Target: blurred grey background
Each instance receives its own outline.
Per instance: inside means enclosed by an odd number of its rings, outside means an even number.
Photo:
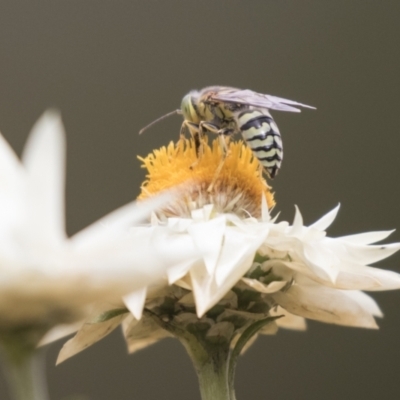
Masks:
[[[400,4],[399,0],[229,1],[191,1],[153,0],[85,1],[81,0],[21,1],[0,2],[0,130],[19,153],[31,126],[47,107],[58,107],[62,112],[68,139],[67,218],[68,232],[72,234],[103,215],[135,197],[144,174],[136,157],[178,138],[181,117],[172,117],[139,138],[137,131],[155,118],[178,107],[181,99],[189,90],[215,84],[246,88],[295,100],[316,106],[318,111],[305,110],[302,114],[273,113],[283,135],[285,151],[283,166],[273,185],[282,219],[292,220],[296,203],[309,224],[341,202],[341,212],[328,234],[333,236],[372,230],[400,228],[400,107]],[[374,294],[385,314],[378,332],[311,323],[306,333],[281,331],[274,337],[262,337],[239,361],[236,384],[238,399],[395,399],[400,391],[400,291]],[[183,349],[177,341],[167,340],[132,356],[127,355],[119,330],[108,338],[58,367],[53,367],[61,342],[51,345],[47,352],[48,377],[52,400],[72,399],[109,400],[199,399],[195,373]],[[400,272],[400,256],[395,256],[380,265]],[[8,400],[4,383],[0,377],[0,398]],[[400,232],[395,232],[390,239],[400,242]]]

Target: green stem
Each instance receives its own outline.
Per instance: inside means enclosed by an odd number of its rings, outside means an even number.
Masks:
[[[227,370],[226,365],[217,365],[211,360],[197,368],[196,368],[198,376],[200,388],[201,396],[202,400],[230,400],[229,386],[227,382]]]
[[[13,352],[6,352],[6,357],[4,357],[4,366],[5,374],[8,379],[9,387],[14,400],[48,400],[48,395],[43,372],[43,360],[37,352],[33,351],[17,357],[13,357]]]
[[[280,317],[266,317],[256,321],[251,322],[244,326],[242,331],[237,331],[237,335],[240,335],[233,346],[234,334],[234,325],[232,322],[224,321],[212,326],[212,328],[218,327],[212,331],[211,325],[207,320],[195,319],[190,322],[186,317],[186,323],[182,323],[183,319],[177,319],[170,321],[166,321],[161,318],[155,313],[149,310],[145,310],[144,314],[149,317],[161,327],[179,339],[186,349],[192,360],[198,376],[202,400],[236,400],[234,385],[234,378],[237,361],[240,354],[250,339],[263,327]]]
[[[0,331],[0,347],[5,375],[8,380],[10,392],[12,395],[13,400],[48,400],[48,396],[44,370],[44,363],[40,352],[36,349],[37,345],[44,334],[48,330],[48,326],[26,327],[21,326],[13,329]]]
[[[228,381],[228,352],[222,348],[218,348],[218,346],[213,346],[213,349],[207,349],[207,352],[198,342],[196,346],[192,341],[188,346],[188,342],[183,342],[191,358],[197,373],[202,400],[234,400],[235,398],[233,393],[231,393],[231,386]]]
[[[151,318],[161,327],[179,339],[187,351],[197,372],[202,400],[235,400],[233,389],[233,384],[229,384],[229,372],[228,365],[230,350],[230,341],[223,337],[213,341],[206,338],[204,330],[193,324],[189,327],[179,326],[179,324],[164,321],[151,311],[145,310],[144,314]]]

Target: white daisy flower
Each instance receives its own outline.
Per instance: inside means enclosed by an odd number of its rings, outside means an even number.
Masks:
[[[150,226],[133,228],[136,235],[145,235],[150,231],[165,237],[175,236],[178,253],[193,246],[202,254],[201,259],[189,259],[168,269],[168,285],[150,286],[124,298],[124,303],[100,306],[72,339],[65,344],[59,355],[58,362],[63,361],[100,339],[121,324],[130,353],[168,336],[175,336],[182,342],[192,358],[199,376],[203,399],[211,399],[218,392],[221,398],[234,399],[233,375],[238,355],[254,341],[258,333],[274,334],[279,327],[298,330],[306,330],[306,318],[341,325],[377,329],[375,318],[383,315],[374,300],[362,291],[400,289],[400,274],[368,266],[389,256],[400,249],[400,244],[371,245],[386,238],[391,232],[373,232],[336,238],[327,237],[326,230],[336,217],[339,206],[310,226],[305,226],[297,207],[293,225],[270,217],[269,211],[274,205],[274,199],[266,182],[261,178],[258,160],[254,158],[250,149],[239,142],[230,144],[229,153],[219,174],[214,176],[222,156],[217,140],[211,146],[205,145],[204,152],[198,161],[193,142],[180,140],[179,144],[161,148],[142,160],[148,172],[140,198],[148,198],[168,188],[172,188],[186,182],[175,199],[153,215]],[[152,244],[157,249],[162,240]],[[209,388],[218,385],[217,392]]]
[[[377,328],[375,317],[381,317],[382,313],[374,300],[362,291],[390,290],[400,288],[400,274],[368,266],[400,250],[400,244],[370,245],[386,238],[392,231],[366,233],[336,238],[328,237],[325,232],[336,216],[339,206],[308,227],[303,224],[302,216],[297,208],[293,224],[278,222],[270,217],[269,209],[275,204],[269,188],[259,176],[257,160],[253,158],[250,150],[239,143],[230,143],[230,153],[211,193],[207,191],[220,158],[220,149],[215,141],[212,148],[207,146],[201,160],[195,168],[189,169],[196,159],[194,149],[190,144],[181,142],[178,146],[171,145],[155,152],[143,160],[149,172],[148,179],[143,186],[141,198],[149,197],[160,191],[191,179],[176,199],[152,217],[152,226],[136,228],[132,231],[139,237],[149,231],[176,236],[177,252],[195,246],[203,255],[201,260],[188,260],[168,269],[168,287],[150,287],[125,298],[125,304],[104,305],[62,349],[58,362],[62,361],[85,348],[102,337],[121,323],[131,352],[172,334],[155,320],[156,316],[165,322],[180,320],[179,324],[204,324],[215,330],[223,322],[238,318],[244,320],[226,332],[234,338],[252,321],[279,316],[276,320],[270,322],[260,333],[274,333],[278,327],[301,330],[306,328],[305,318],[335,324],[368,328]],[[163,242],[158,241],[154,249]]]

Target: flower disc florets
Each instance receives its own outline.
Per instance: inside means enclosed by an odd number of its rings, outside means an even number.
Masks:
[[[269,208],[273,207],[275,203],[270,188],[262,177],[260,163],[253,155],[251,150],[241,142],[231,142],[228,147],[228,152],[222,168],[219,173],[215,173],[223,159],[222,150],[218,140],[214,140],[210,147],[206,141],[203,147],[202,155],[197,156],[193,140],[187,140],[181,139],[176,146],[172,141],[167,147],[156,150],[145,158],[140,158],[148,172],[140,194],[139,199],[144,199],[166,189],[180,187],[182,193],[169,207],[164,209],[165,216],[190,217],[191,211],[209,204],[213,204],[215,211],[222,213],[232,212],[239,215],[246,213],[255,217],[259,217],[261,212],[260,205],[261,196],[265,196]]]

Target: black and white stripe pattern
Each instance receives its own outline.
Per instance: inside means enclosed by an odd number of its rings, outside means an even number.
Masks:
[[[274,178],[280,168],[283,156],[282,142],[279,130],[272,117],[264,110],[253,110],[244,111],[238,115],[238,126],[244,139],[253,152],[254,156],[258,159],[268,172],[271,178]]]

